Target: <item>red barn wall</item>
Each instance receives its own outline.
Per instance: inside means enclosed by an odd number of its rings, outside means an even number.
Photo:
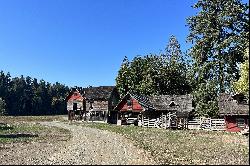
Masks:
[[[127,100],[122,100],[122,102],[118,105],[117,109],[123,112],[130,110],[132,110],[134,112],[140,112],[144,109],[142,107],[137,100],[133,99],[132,100],[132,108],[130,105],[130,109],[127,104]]]
[[[67,110],[70,111],[68,110],[73,110],[73,104],[74,102],[77,103],[77,109],[82,110],[84,109],[84,99],[80,93],[78,92],[73,92],[75,93],[71,93],[66,99],[67,103]]]
[[[226,131],[233,132],[238,132],[242,130],[242,129],[237,126],[237,123],[236,118],[243,118],[245,122],[245,126],[248,125],[249,125],[248,122],[249,116],[245,115],[247,116],[239,116],[233,115],[231,116],[225,116],[226,127]]]

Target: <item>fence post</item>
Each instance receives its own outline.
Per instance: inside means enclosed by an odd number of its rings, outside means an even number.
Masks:
[[[212,119],[210,118],[209,117],[210,121],[210,130],[212,130]]]
[[[202,117],[200,117],[200,124],[198,129],[199,131],[202,127]]]

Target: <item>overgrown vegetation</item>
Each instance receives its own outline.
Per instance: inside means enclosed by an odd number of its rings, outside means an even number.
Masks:
[[[94,123],[83,123],[82,125],[86,127],[90,127],[114,132],[120,134],[133,141],[135,145],[146,150],[150,152],[153,157],[158,164],[186,164],[191,165],[208,164],[224,165],[237,164],[249,164],[249,150],[248,137],[241,136],[234,133],[221,132],[209,131],[187,130],[166,130],[154,128],[144,128],[132,126],[119,126],[106,124]]]

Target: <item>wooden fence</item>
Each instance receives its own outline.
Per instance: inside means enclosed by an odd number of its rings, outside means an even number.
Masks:
[[[225,121],[224,119],[220,119],[204,118],[196,118],[191,121],[188,121],[188,129],[194,129],[211,130],[225,130]]]
[[[157,128],[158,127],[157,120],[158,119],[143,119],[142,127],[143,126],[144,127],[153,128]]]
[[[187,129],[208,130],[225,130],[225,120],[223,119],[202,118],[196,118],[192,120],[191,120],[184,124],[186,127],[187,125]],[[163,115],[159,118],[155,119],[151,119],[147,118],[148,119],[143,119],[141,127],[157,128],[161,128],[165,129],[168,128],[173,127],[173,125],[170,118],[170,115]]]
[[[188,126],[187,124],[188,127],[186,128],[191,129],[200,129],[201,121],[201,119],[200,118],[196,118],[190,121],[188,121]]]

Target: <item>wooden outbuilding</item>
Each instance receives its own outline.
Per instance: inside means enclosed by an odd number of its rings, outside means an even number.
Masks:
[[[129,92],[122,99],[115,108],[119,114],[117,118],[121,120],[121,124],[126,124],[129,119],[134,118],[139,122],[143,123],[147,120],[154,119],[156,122],[159,121],[159,123],[169,123],[167,127],[178,127],[178,125],[182,124],[184,125],[187,121],[190,114],[194,109],[193,105],[192,96],[188,94],[189,95],[167,95],[151,96],[147,96],[139,95]],[[166,120],[163,122],[164,118]]]
[[[231,95],[223,93],[224,94],[220,94],[218,103],[219,109],[219,113],[221,117],[224,117],[226,125],[226,131],[234,132],[238,132],[245,129],[245,128],[249,128],[249,99],[246,98],[243,94],[239,94]]]
[[[141,117],[141,113],[146,110],[145,109],[142,105],[145,103],[142,98],[144,96],[139,96],[131,93],[127,93],[121,100],[114,109],[113,112],[116,116],[112,117],[117,119],[113,122],[117,122],[117,120],[121,120],[121,124],[126,124],[130,123],[127,121],[130,119],[135,119],[133,120],[140,119]]]
[[[99,87],[92,87],[84,88],[84,96],[86,100],[86,112],[85,116],[88,118],[86,115],[87,114],[91,115],[90,116],[88,120],[93,121],[99,121],[108,122],[110,118],[108,117],[110,116],[109,111],[112,110],[119,100],[119,94],[115,86],[101,86]]]
[[[80,93],[77,89],[73,88],[70,93],[67,97],[66,100],[67,104],[68,118],[69,120],[73,120],[74,119],[76,114],[77,114],[81,117],[79,118],[82,119],[83,114],[85,110],[85,99]]]

